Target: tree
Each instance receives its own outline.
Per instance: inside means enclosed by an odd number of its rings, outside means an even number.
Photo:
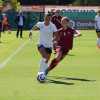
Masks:
[[[16,0],[10,0],[11,6],[12,6],[14,10],[19,11],[21,9],[21,5],[20,2],[19,2]]]
[[[0,0],[0,4],[2,7],[3,2],[4,1]]]
[[[74,5],[99,5],[100,4],[100,0],[75,0]]]
[[[59,5],[63,4],[61,5],[69,4],[75,1],[76,0],[19,0],[17,1],[21,2],[22,5],[30,5],[39,4],[42,5],[40,4],[47,5]]]

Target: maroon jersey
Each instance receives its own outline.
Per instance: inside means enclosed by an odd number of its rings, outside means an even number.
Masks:
[[[52,20],[51,20],[53,24],[56,24],[54,25],[58,28],[56,29],[60,29],[62,27],[61,22],[62,17],[61,16],[57,16],[53,15],[52,18]]]
[[[58,46],[61,46],[63,48],[61,49],[68,50],[69,50],[73,48],[73,41],[75,30],[71,28],[67,28],[66,30],[62,28],[58,30],[59,38],[58,42]]]

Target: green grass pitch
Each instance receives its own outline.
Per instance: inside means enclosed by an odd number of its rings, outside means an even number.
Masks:
[[[94,30],[91,31],[83,30],[81,32],[83,37],[75,38],[74,43],[74,47],[73,49],[65,59],[48,75],[48,79],[46,83],[42,84],[38,83],[36,79],[36,76],[39,68],[39,64],[40,56],[37,50],[37,43],[39,35],[38,32],[33,32],[33,41],[29,41],[28,38],[28,31],[24,31],[24,38],[22,39],[16,39],[15,34],[15,32],[12,32],[12,34],[7,34],[7,33],[2,35],[2,43],[0,43],[0,66],[2,66],[2,68],[0,68],[0,100],[99,100],[100,98],[100,49],[96,49],[96,34]],[[25,45],[18,51],[18,48],[22,46],[24,43]],[[15,51],[17,50],[16,54],[14,54],[14,50]],[[6,63],[3,65],[1,64]],[[54,55],[51,56],[54,57]]]

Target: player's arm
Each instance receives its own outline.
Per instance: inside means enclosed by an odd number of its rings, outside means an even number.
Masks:
[[[34,25],[30,31],[30,34],[32,34],[33,29],[35,31],[40,30],[40,23],[39,22],[35,25]]]
[[[40,28],[36,26],[33,26],[31,30],[30,29],[30,33],[32,33],[32,31],[36,31],[41,29]]]
[[[33,29],[35,31],[40,29],[36,26],[33,26],[29,33],[29,36],[32,36]]]
[[[58,31],[55,25],[53,24],[54,31],[53,34],[53,42],[54,48],[57,44],[58,40],[59,37],[58,36]]]
[[[37,31],[35,30],[40,30],[40,28],[39,27],[35,25],[36,26],[33,26],[31,30]]]
[[[77,30],[74,30],[74,37],[79,37],[83,35]]]
[[[57,46],[59,39],[58,32],[54,32],[54,36],[53,41],[54,45]]]

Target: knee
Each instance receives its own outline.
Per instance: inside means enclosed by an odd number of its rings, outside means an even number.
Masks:
[[[49,59],[45,57],[43,59],[45,63],[48,63]]]
[[[50,59],[50,56],[46,54],[42,55],[42,56],[45,60],[45,61],[47,64]]]
[[[50,59],[50,57],[48,55],[46,58],[46,62],[47,64]]]

